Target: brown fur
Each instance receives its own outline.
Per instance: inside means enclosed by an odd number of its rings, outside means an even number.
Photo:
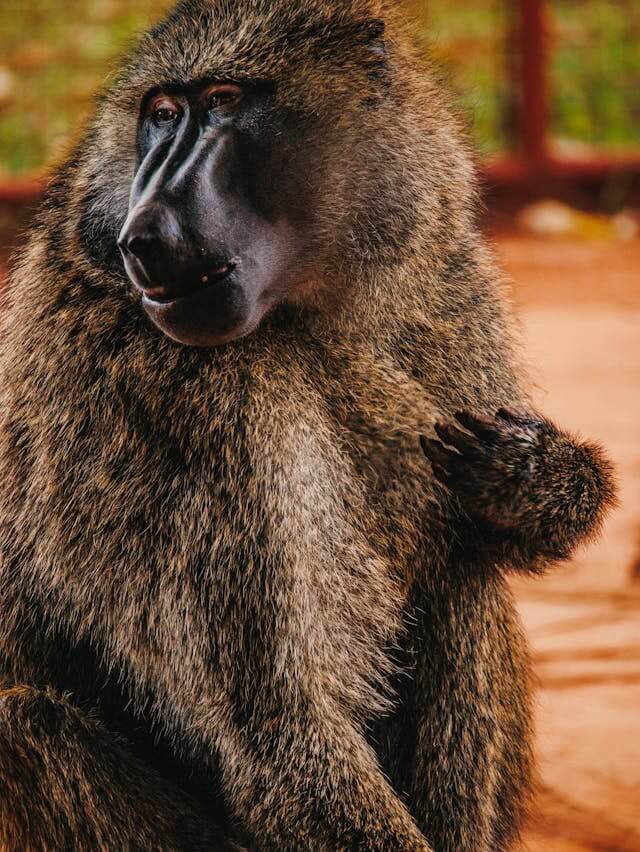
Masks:
[[[474,495],[442,485],[421,453],[418,437],[462,408],[490,416],[502,405],[527,405],[509,316],[494,263],[474,225],[474,182],[468,154],[441,91],[418,65],[394,12],[374,0],[203,0],[188,3],[144,40],[100,108],[86,138],[56,177],[15,271],[2,313],[0,469],[0,674],[7,688],[0,713],[0,839],[7,849],[227,849],[215,826],[254,849],[495,852],[509,848],[518,831],[532,776],[528,660],[504,572],[567,556],[571,544],[595,530],[612,489],[606,463],[549,426],[550,457],[540,450],[531,488],[510,436],[504,455],[486,452]],[[325,170],[318,199],[318,252],[308,284],[279,307],[252,336],[220,348],[197,350],[175,345],[149,324],[127,287],[114,242],[126,214],[139,98],[157,82],[204,77],[276,79],[281,108],[317,116],[320,130],[307,167]],[[495,538],[501,488],[488,486],[502,458],[512,477],[509,501],[526,505],[527,523]],[[366,52],[367,33],[378,33],[380,16],[386,19],[385,51]],[[561,483],[550,514],[549,488]],[[542,540],[550,524],[555,550]]]

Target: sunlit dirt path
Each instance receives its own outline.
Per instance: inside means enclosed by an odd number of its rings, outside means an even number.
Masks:
[[[640,849],[640,579],[631,580],[631,564],[640,554],[640,243],[556,242],[502,238],[497,248],[514,283],[514,297],[523,321],[527,355],[537,387],[535,395],[542,409],[561,423],[604,442],[618,465],[622,503],[607,524],[600,542],[542,580],[515,582],[523,618],[532,643],[539,686],[537,720],[541,789],[524,847],[532,852],[577,852],[581,850],[636,852]]]

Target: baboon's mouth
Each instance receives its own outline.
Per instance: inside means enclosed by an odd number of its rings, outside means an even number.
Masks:
[[[226,281],[234,271],[236,264],[232,262],[228,262],[202,275],[198,280],[175,287],[166,285],[137,287],[142,292],[143,301],[158,305],[168,305],[194,295],[199,294]]]
[[[194,287],[183,287],[179,290],[159,292],[155,290],[142,291],[141,307],[145,313],[158,328],[175,341],[188,345],[203,346],[219,345],[245,335],[256,327],[263,313],[238,275],[230,263],[223,267],[215,267],[216,274],[208,276],[209,280]]]

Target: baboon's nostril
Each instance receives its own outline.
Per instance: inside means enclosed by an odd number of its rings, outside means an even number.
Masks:
[[[147,233],[135,233],[126,235],[119,241],[119,245],[122,250],[142,260],[148,259],[153,252],[157,250],[159,241],[157,237]]]

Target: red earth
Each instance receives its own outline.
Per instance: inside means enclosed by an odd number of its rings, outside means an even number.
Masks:
[[[640,243],[539,240],[504,236],[497,241],[497,250],[514,283],[514,298],[522,321],[527,354],[536,388],[535,397],[541,409],[561,424],[603,442],[618,466],[621,505],[609,518],[600,541],[579,553],[570,564],[556,569],[542,580],[514,580],[521,613],[531,641],[539,686],[537,696],[537,749],[540,771],[540,791],[522,849],[532,852],[615,852],[640,852],[640,577],[631,569],[640,556]]]

